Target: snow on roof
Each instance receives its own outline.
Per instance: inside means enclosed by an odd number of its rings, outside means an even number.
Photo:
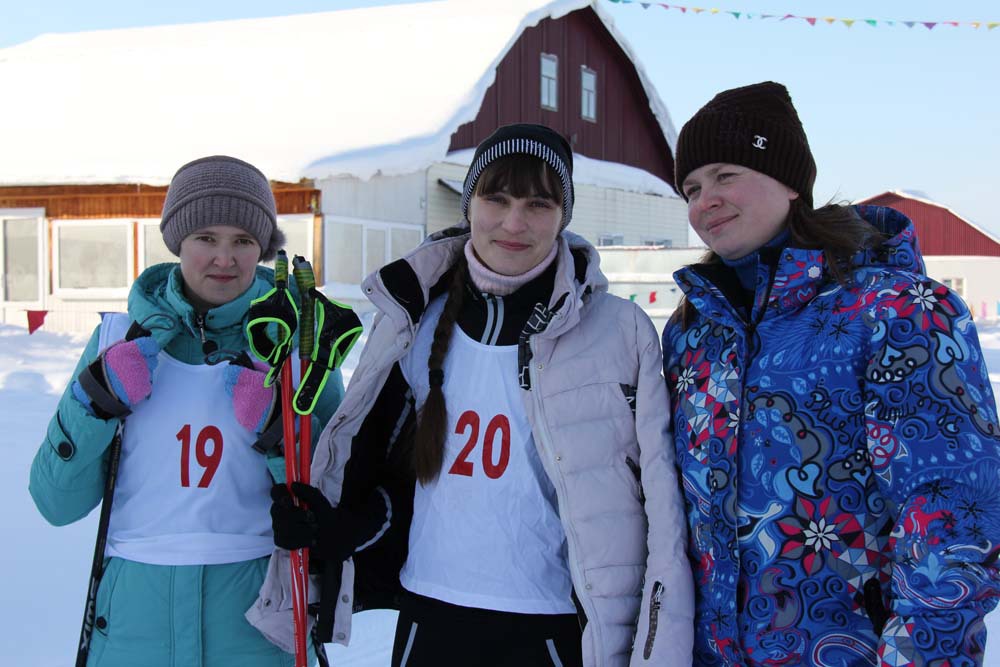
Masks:
[[[640,168],[614,162],[595,159],[579,154],[573,154],[573,180],[576,185],[585,184],[646,194],[651,193],[675,199],[680,199],[670,184],[655,175]],[[470,148],[449,153],[442,161],[466,166],[471,164],[475,150]],[[461,195],[463,183],[457,180],[457,192]],[[451,187],[451,181],[446,184]]]
[[[64,34],[48,34],[0,51],[0,90],[9,91],[0,110],[0,184],[119,183],[166,184],[180,165],[196,157],[218,153],[235,155],[253,163],[272,179],[285,181],[341,175],[401,174],[423,168],[445,157],[453,131],[476,116],[501,60],[526,28],[590,5],[632,61],[636,55],[597,0],[446,0],[431,2],[267,18]],[[669,115],[639,62],[635,64],[652,109],[672,149],[677,136]]]

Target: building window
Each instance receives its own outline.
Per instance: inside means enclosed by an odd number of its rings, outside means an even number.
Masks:
[[[558,57],[555,55],[542,53],[541,56],[541,105],[543,109],[555,111],[558,110]]]
[[[314,214],[291,214],[289,215],[277,215],[277,226],[285,235],[285,250],[290,263],[295,255],[304,257],[315,265],[314,244]],[[262,262],[263,265],[274,268],[274,259],[267,262]]]
[[[624,235],[621,233],[602,233],[598,235],[597,246],[601,247],[612,246],[619,246],[624,245]]]
[[[37,302],[42,300],[42,244],[44,209],[9,209],[0,213],[0,259],[3,267],[2,282],[0,282],[0,301],[9,302]]]
[[[584,66],[581,66],[581,117],[585,120],[596,122],[597,118],[597,72]]]
[[[125,298],[132,280],[133,237],[131,220],[82,220],[59,220],[54,223],[54,264],[53,269],[54,291],[61,296],[88,298]]]
[[[964,299],[966,295],[965,292],[965,277],[951,277],[942,279],[941,283],[950,289]]]
[[[369,274],[409,252],[424,239],[423,227],[419,225],[384,222],[327,215],[329,234],[326,269],[327,282],[344,286],[357,286]]]
[[[664,238],[657,238],[655,239],[645,239],[641,242],[643,246],[661,247],[669,248],[672,247],[672,240]]]
[[[140,271],[160,263],[169,263],[178,262],[179,258],[171,253],[167,248],[159,229],[160,219],[146,219],[138,221],[139,232],[138,237],[140,251],[139,255],[140,265]]]

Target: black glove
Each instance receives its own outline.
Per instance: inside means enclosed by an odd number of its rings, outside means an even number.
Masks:
[[[292,489],[296,497],[307,504],[308,509],[294,506],[292,496],[285,484],[277,484],[272,487],[271,496],[274,501],[270,510],[275,543],[278,547],[289,550],[309,548],[311,553],[319,558],[339,562],[346,560],[354,554],[357,545],[364,542],[359,540],[360,522],[352,513],[339,507],[332,507],[320,490],[312,486],[299,482],[292,482]]]

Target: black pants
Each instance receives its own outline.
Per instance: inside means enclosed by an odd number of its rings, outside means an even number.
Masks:
[[[555,615],[520,614],[457,606],[434,599],[407,593],[403,601],[397,623],[392,658],[392,667],[578,667],[582,666],[581,629],[575,614]]]

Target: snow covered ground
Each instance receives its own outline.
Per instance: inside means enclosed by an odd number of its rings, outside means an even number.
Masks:
[[[0,446],[5,463],[0,469],[0,497],[4,500],[1,527],[7,546],[0,554],[0,570],[5,574],[3,607],[0,611],[0,664],[32,667],[37,665],[64,666],[73,663],[98,512],[75,524],[59,528],[50,527],[37,513],[26,489],[31,462],[61,393],[70,378],[87,337],[53,334],[42,330],[29,337],[25,329],[0,324]],[[331,662],[339,667],[384,667],[389,665],[395,613],[370,611],[355,616],[351,648],[331,645]],[[1000,394],[1000,325],[979,330],[995,392]],[[1000,612],[987,618],[991,638],[988,644],[986,667],[1000,667]],[[349,370],[356,364],[357,349],[346,363]]]

